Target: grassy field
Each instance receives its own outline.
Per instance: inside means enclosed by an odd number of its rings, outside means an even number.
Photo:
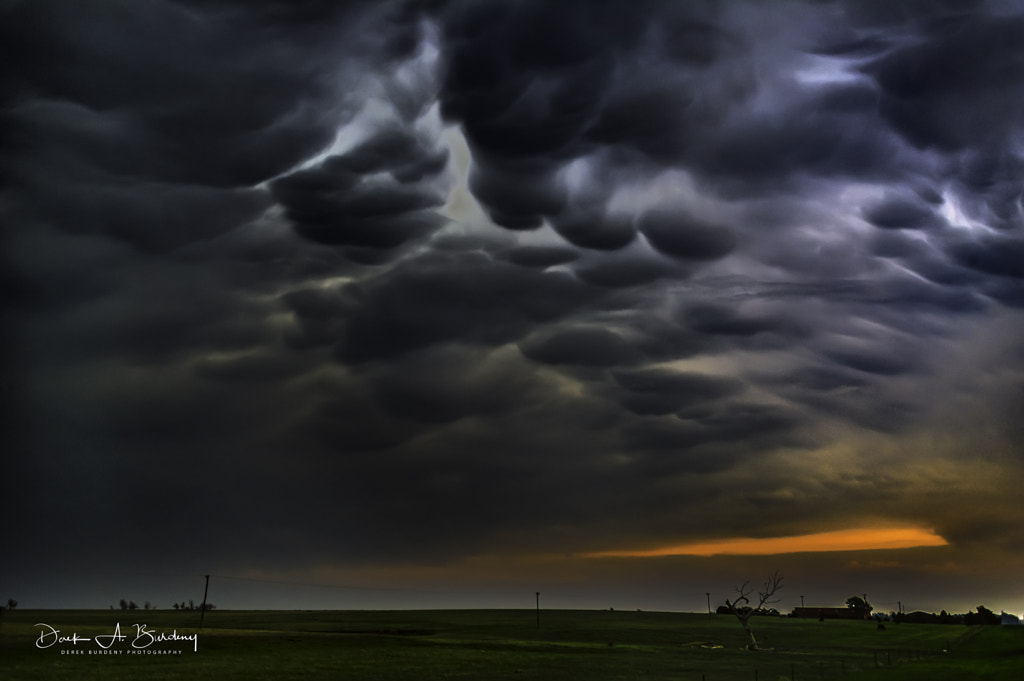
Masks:
[[[743,632],[732,616],[676,613],[601,611],[541,611],[539,627],[533,610],[383,611],[213,611],[206,614],[204,628],[198,631],[199,612],[17,610],[4,613],[0,635],[0,678],[10,681],[168,680],[376,680],[489,679],[584,681],[621,679],[740,680],[902,679],[971,680],[1020,678],[1024,668],[1024,628],[890,624],[884,632],[865,622],[756,618],[751,622],[765,652],[745,652]],[[110,642],[122,655],[88,653],[99,649],[94,642],[61,642],[41,650],[36,644],[47,630],[36,623],[45,623],[65,636],[93,637],[112,634],[117,624],[127,639]],[[138,633],[135,624],[145,624],[152,634],[198,635],[198,640],[155,641],[144,635],[140,640],[150,651],[181,651],[126,654]]]

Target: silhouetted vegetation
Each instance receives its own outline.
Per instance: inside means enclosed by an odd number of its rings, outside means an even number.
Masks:
[[[896,613],[892,615],[892,620],[897,623],[932,624],[960,624],[969,626],[986,624],[991,625],[999,625],[1002,617],[980,604],[975,611],[963,614],[950,614],[944,610],[938,614],[916,611],[909,613]]]
[[[730,612],[737,617],[747,637],[747,649],[751,651],[758,650],[758,645],[749,623],[750,617],[764,612],[766,604],[777,602],[778,599],[771,600],[773,595],[783,586],[781,574],[777,570],[766,578],[761,588],[758,592],[758,602],[756,606],[751,604],[750,597],[753,593],[753,588],[749,586],[749,581],[736,589],[738,596],[733,602],[726,600],[725,604]],[[743,602],[747,605],[739,605]]]
[[[201,611],[203,608],[202,604],[198,605],[194,605],[194,601],[190,600],[186,604],[185,600],[179,603],[173,603],[172,606],[175,610],[186,611]],[[205,610],[209,611],[215,609],[215,605],[211,603],[207,603],[205,606]]]
[[[872,612],[873,608],[867,601],[866,598],[862,598],[858,596],[850,596],[845,602],[847,607],[862,615],[866,618]]]
[[[172,603],[172,609],[182,611],[202,611],[204,606],[196,604],[191,600],[186,603],[185,601]],[[132,611],[139,609],[141,607],[133,601],[121,598],[118,606],[121,610]],[[153,604],[149,601],[144,601],[142,609],[146,611],[154,611],[158,609],[157,605]],[[211,603],[207,603],[204,610],[209,611],[215,609],[215,605]],[[109,607],[114,610],[114,605]]]

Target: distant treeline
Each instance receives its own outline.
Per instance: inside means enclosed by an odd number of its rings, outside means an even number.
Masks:
[[[172,608],[176,610],[189,611],[211,610],[215,608],[215,604],[209,603],[196,605],[193,600],[186,601],[172,603]],[[133,601],[127,600],[122,598],[119,602],[119,608],[122,610],[136,610],[140,607]],[[158,606],[152,605],[149,601],[145,601],[142,607],[145,610],[156,610]],[[111,605],[109,609],[113,610],[115,606]]]
[[[989,624],[997,625],[1001,624],[1002,619],[1000,615],[995,613],[984,606],[978,606],[976,612],[970,612],[962,614],[950,614],[944,610],[937,614],[918,611],[907,613],[870,613],[870,609],[849,608],[850,613],[858,616],[843,619],[860,619],[901,623],[955,624],[966,625]],[[804,609],[796,608],[786,616],[791,617],[807,616],[797,611],[804,610],[822,612],[821,619],[838,619],[836,611],[840,608],[829,608],[827,613],[820,609],[808,608]],[[764,608],[753,611],[755,616],[783,616],[780,612],[773,608]],[[729,607],[723,605],[716,609],[716,614],[731,614]],[[748,608],[740,610],[745,612]]]
[[[896,613],[891,616],[891,621],[898,622],[938,624],[962,624],[966,625],[989,624],[997,625],[1001,624],[1001,616],[983,606],[978,606],[977,611],[963,614],[950,614],[944,610],[937,614],[918,611],[907,613]]]

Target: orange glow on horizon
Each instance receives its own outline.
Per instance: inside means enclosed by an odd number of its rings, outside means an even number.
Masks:
[[[708,557],[718,555],[770,555],[790,553],[848,551],[947,546],[948,542],[934,531],[917,528],[865,528],[833,531],[794,536],[763,538],[738,538],[678,545],[645,550],[626,550],[591,553],[587,557],[658,557],[683,555]]]

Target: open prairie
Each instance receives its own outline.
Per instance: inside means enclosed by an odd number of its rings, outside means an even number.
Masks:
[[[654,612],[488,610],[379,611],[208,611],[200,631],[199,612],[70,610],[17,610],[4,613],[0,638],[0,675],[12,681],[111,680],[144,678],[151,681],[261,679],[317,681],[331,679],[458,679],[519,680],[672,679],[709,681],[803,679],[1005,679],[1024,668],[1024,628],[889,624],[883,632],[870,622],[758,618],[751,622],[764,651],[745,652],[743,632],[733,616]]]

